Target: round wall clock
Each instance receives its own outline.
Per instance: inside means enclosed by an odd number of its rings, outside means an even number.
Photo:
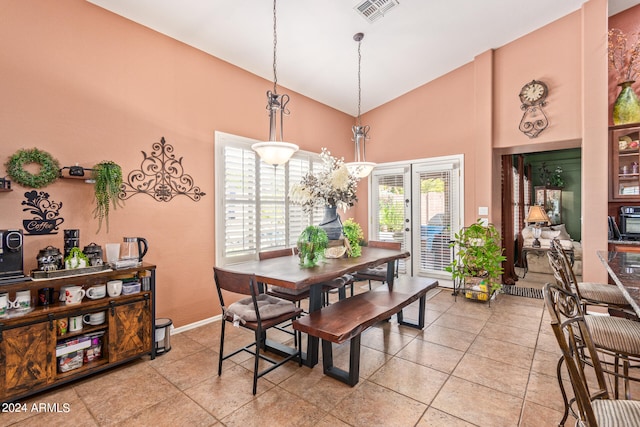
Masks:
[[[548,93],[548,86],[542,81],[533,80],[524,85],[519,93],[519,97],[522,104],[521,107],[524,113],[519,126],[520,131],[531,138],[537,137],[548,125],[548,119],[542,107],[546,105],[546,100]]]

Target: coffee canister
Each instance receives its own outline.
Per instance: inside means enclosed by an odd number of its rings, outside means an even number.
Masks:
[[[48,246],[40,250],[37,255],[38,269],[42,271],[49,271],[62,270],[64,267],[63,259],[63,255],[59,249],[52,246]]]
[[[91,266],[99,266],[103,265],[103,251],[100,245],[92,242],[84,247],[83,252],[89,260]]]

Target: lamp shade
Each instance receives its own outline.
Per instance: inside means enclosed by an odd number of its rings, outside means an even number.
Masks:
[[[272,141],[265,142],[254,143],[251,147],[252,149],[257,152],[260,157],[265,163],[277,166],[286,163],[299,148],[296,144],[284,142]]]
[[[368,176],[372,171],[376,165],[376,163],[370,162],[350,162],[346,164],[350,174],[355,176],[360,179]]]
[[[530,207],[526,220],[526,222],[531,223],[545,223],[549,224],[550,220],[548,216],[544,210],[542,206],[534,205]]]

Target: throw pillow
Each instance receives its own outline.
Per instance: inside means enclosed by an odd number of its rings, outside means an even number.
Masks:
[[[558,237],[560,234],[560,230],[546,230],[543,229],[542,233],[541,231],[541,238],[544,239],[550,239],[548,240]]]
[[[570,236],[566,230],[565,224],[559,224],[551,227],[552,231],[553,230],[559,231],[559,235],[557,237],[558,239],[563,240],[571,240]]]

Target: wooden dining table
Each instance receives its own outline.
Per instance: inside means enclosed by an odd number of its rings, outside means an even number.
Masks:
[[[353,273],[359,270],[387,263],[387,283],[393,284],[395,272],[394,264],[396,260],[410,257],[409,251],[368,247],[364,246],[362,250],[362,255],[354,258],[323,259],[317,266],[309,268],[302,268],[297,255],[279,257],[238,263],[224,266],[226,270],[234,271],[240,273],[253,273],[259,282],[297,290],[304,289],[309,289],[309,312],[320,310],[322,306],[322,284],[348,273]],[[313,367],[318,363],[319,339],[308,335],[306,354],[303,351],[303,362],[306,366]],[[269,343],[270,350],[286,352],[278,343]]]
[[[628,252],[606,251],[598,251],[598,256],[607,270],[609,275],[620,289],[623,294],[633,308],[636,314],[640,317],[640,253]]]

